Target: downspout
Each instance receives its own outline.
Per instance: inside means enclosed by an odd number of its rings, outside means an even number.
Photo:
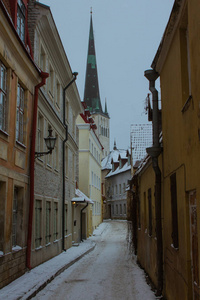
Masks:
[[[159,75],[155,70],[151,69],[145,71],[144,75],[149,81],[149,89],[152,93],[153,107],[153,115],[152,119],[153,125],[153,147],[147,148],[147,153],[151,156],[152,160],[152,164],[155,174],[155,203],[156,225],[157,247],[157,270],[158,268],[157,277],[157,291],[156,295],[161,297],[163,288],[163,251],[162,228],[162,221],[161,198],[161,171],[158,162],[158,158],[162,150],[159,141],[159,120],[158,97],[158,92],[155,87],[155,82]]]
[[[84,206],[81,210],[80,221],[81,229],[81,241],[83,241],[83,237],[82,236],[83,236],[82,229],[82,213],[84,209],[88,206],[88,202],[86,205],[87,206]]]
[[[39,84],[35,86],[34,102],[33,115],[32,136],[31,146],[30,153],[30,199],[29,214],[28,227],[27,248],[27,253],[26,264],[28,269],[31,269],[31,253],[32,233],[33,214],[34,202],[34,176],[35,156],[35,147],[36,139],[37,119],[38,99],[38,94],[40,87],[41,87],[46,84],[46,80],[49,76],[49,74],[41,71],[40,77],[41,75],[42,80]]]
[[[65,92],[76,79],[78,74],[79,73],[76,72],[72,73],[73,77],[73,78],[63,90],[63,123],[65,130],[65,138],[63,141],[63,146],[62,144],[63,152],[62,150],[63,156],[63,172],[62,176],[63,186],[62,207],[62,250],[65,251],[66,251],[65,246],[65,143],[67,142],[68,138],[68,126],[66,123],[65,104]]]
[[[134,190],[133,191],[131,186],[131,189],[133,198],[132,205],[132,220],[133,236],[134,254],[137,255],[137,241],[138,223],[138,218],[137,214],[138,208],[138,177],[136,174],[133,178],[133,182],[132,185],[134,186]]]

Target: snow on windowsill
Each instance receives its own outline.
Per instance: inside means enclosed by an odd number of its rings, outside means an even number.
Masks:
[[[36,248],[35,247],[35,251],[37,251],[43,248],[44,247],[40,246]]]
[[[12,248],[12,252],[16,252],[22,250],[22,247],[21,247],[17,245],[13,247]]]

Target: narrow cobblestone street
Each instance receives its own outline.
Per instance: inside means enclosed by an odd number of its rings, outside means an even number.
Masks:
[[[131,257],[129,253],[127,239],[127,222],[123,221],[108,221],[106,224],[103,234],[98,236],[94,236],[93,238],[96,244],[94,251],[87,255],[68,269],[55,279],[33,299],[66,299],[70,300],[75,299],[86,299],[90,300],[111,299],[128,299],[140,300],[144,299],[153,300],[155,297],[149,286],[145,282],[143,271],[138,267],[135,261]]]

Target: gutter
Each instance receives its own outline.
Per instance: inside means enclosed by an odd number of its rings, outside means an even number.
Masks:
[[[62,144],[63,152],[62,150],[63,156],[63,168],[62,172],[63,172],[62,176],[63,186],[62,205],[62,250],[65,251],[66,251],[65,246],[65,210],[65,145],[68,139],[68,126],[66,123],[65,104],[65,93],[66,91],[70,86],[77,78],[78,73],[76,72],[74,72],[73,74],[72,72],[73,78],[63,90],[63,123],[65,130],[65,138],[63,141],[63,146]]]
[[[46,80],[49,76],[49,74],[41,71],[41,76],[42,80],[39,84],[35,86],[34,104],[33,113],[33,118],[32,133],[32,137],[30,153],[30,199],[29,214],[28,227],[27,248],[27,253],[26,264],[28,269],[31,269],[31,253],[32,233],[33,214],[34,204],[34,176],[35,156],[35,149],[36,139],[37,119],[38,99],[38,94],[40,87],[41,87],[46,84]]]
[[[159,120],[158,97],[158,92],[155,87],[155,82],[159,75],[155,70],[151,69],[145,71],[144,75],[149,81],[149,89],[152,93],[153,107],[153,116],[152,120],[153,124],[153,146],[146,149],[147,153],[151,156],[152,160],[152,164],[155,174],[155,203],[156,225],[157,249],[157,291],[156,296],[161,296],[163,288],[163,251],[162,228],[162,221],[161,198],[161,171],[158,162],[158,158],[162,150],[159,141]]]

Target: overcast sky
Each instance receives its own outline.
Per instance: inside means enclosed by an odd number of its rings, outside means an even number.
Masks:
[[[93,23],[96,53],[100,95],[103,109],[105,105],[105,97],[107,100],[107,105],[110,118],[111,150],[113,147],[114,139],[116,139],[117,147],[127,149],[130,145],[130,125],[148,123],[147,117],[144,112],[144,104],[148,91],[149,84],[147,80],[144,76],[144,71],[150,67],[159,45],[170,15],[174,0],[40,0],[39,2],[50,6],[57,27],[73,72],[78,71],[77,84],[81,100],[83,99],[89,34],[90,16],[90,9],[92,6],[93,16]],[[159,90],[159,81],[157,87]]]

